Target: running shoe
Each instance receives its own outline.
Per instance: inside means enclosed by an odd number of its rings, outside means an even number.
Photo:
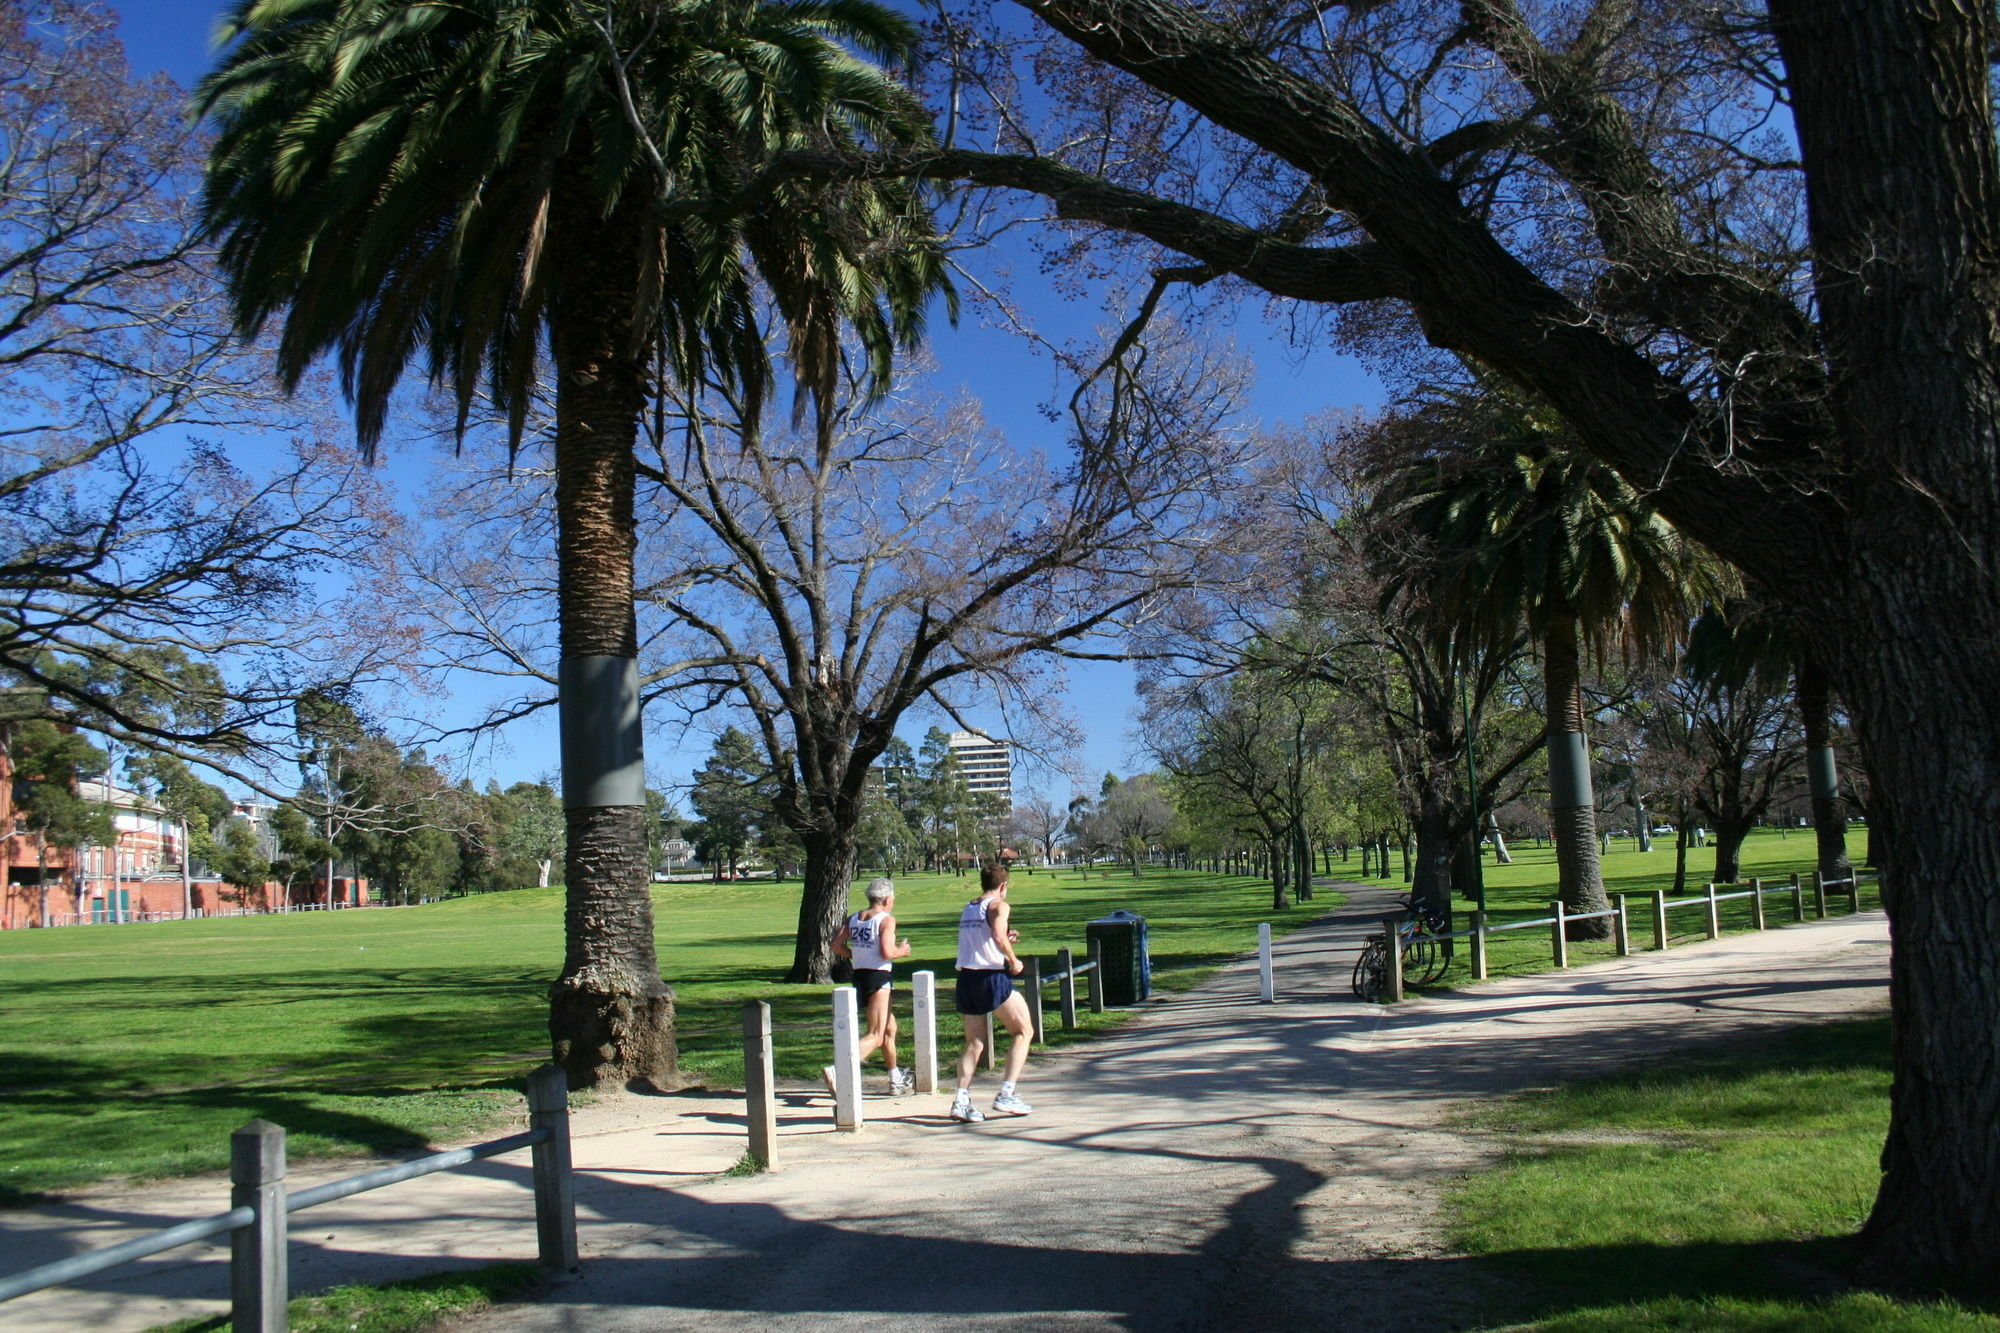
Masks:
[[[1015,1094],[1002,1093],[996,1096],[991,1108],[996,1112],[1024,1117],[1032,1112],[1032,1106]]]
[[[980,1123],[987,1117],[967,1098],[954,1099],[950,1112],[950,1119],[964,1123]]]
[[[892,1096],[901,1097],[913,1094],[915,1085],[915,1080],[913,1072],[905,1070],[899,1070],[897,1074],[892,1076],[889,1081],[889,1089]]]
[[[834,1066],[827,1066],[822,1068],[822,1076],[824,1084],[829,1094],[837,1097],[838,1093],[836,1081],[836,1070]]]

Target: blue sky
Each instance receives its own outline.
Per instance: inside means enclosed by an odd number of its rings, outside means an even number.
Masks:
[[[983,400],[988,418],[1023,445],[1045,440],[1052,428],[1037,408],[1051,399],[1067,398],[1048,358],[1035,355],[1020,338],[983,324],[970,312],[955,329],[937,320],[930,342],[941,389],[964,387]],[[1257,363],[1257,380],[1250,404],[1257,419],[1267,424],[1379,401],[1380,389],[1353,359],[1318,349],[1304,356],[1286,343],[1283,330],[1254,302],[1246,302],[1228,333]],[[206,0],[127,0],[107,6],[119,14],[129,60],[137,74],[163,70],[186,86],[209,66],[216,5]],[[1129,772],[1144,765],[1131,742],[1134,673],[1120,664],[1072,663],[1067,703],[1085,725],[1087,740],[1075,760],[1084,773]],[[1039,271],[1039,258],[1017,243],[972,261],[976,269],[1011,272],[1013,294],[1042,334],[1057,342],[1090,336],[1117,316],[1098,301],[1057,295]],[[502,783],[539,776],[555,768],[553,725],[520,725],[480,752],[473,778],[497,777]],[[657,740],[649,741],[648,774],[655,786],[681,783],[706,754],[706,738],[694,738],[682,753]],[[429,458],[416,449],[399,456],[391,448],[384,476],[394,486],[420,486]],[[902,732],[914,743],[933,719],[907,719]],[[1068,780],[1052,777],[1039,784],[1067,796]]]

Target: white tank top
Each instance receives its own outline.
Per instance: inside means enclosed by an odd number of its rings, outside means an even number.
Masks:
[[[853,967],[858,970],[892,971],[891,962],[882,954],[881,924],[882,914],[870,919],[856,912],[847,919],[848,937]]]
[[[987,914],[987,902],[976,898],[962,910],[958,925],[957,968],[961,970],[1006,970],[1006,957],[994,940]]]

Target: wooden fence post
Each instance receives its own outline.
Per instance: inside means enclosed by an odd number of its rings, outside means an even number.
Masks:
[[[853,986],[837,986],[832,993],[835,1102],[835,1126],[838,1130],[856,1132],[863,1128],[864,1116],[861,1101],[859,1051],[860,1033],[858,1023],[856,991]]]
[[[1828,916],[1826,893],[1823,877],[1820,871],[1816,870],[1812,873],[1812,884],[1815,919],[1824,919]]]
[[[775,1147],[775,1097],[770,1009],[765,1001],[749,1001],[742,1006],[742,1026],[748,1136],[747,1153],[766,1170],[776,1170]]]
[[[1089,942],[1089,960],[1093,965],[1090,972],[1090,1010],[1094,1013],[1105,1013],[1104,986],[1104,962],[1103,941],[1101,937],[1094,937]]]
[[[1268,1005],[1275,1001],[1271,929],[1269,923],[1259,923],[1258,930],[1259,977],[1259,1001]]]
[[[1754,929],[1761,932],[1767,929],[1767,920],[1763,895],[1763,888],[1761,878],[1752,876],[1748,881],[1752,897],[1752,912]]]
[[[1058,948],[1059,990],[1059,1009],[1062,1027],[1067,1031],[1076,1029],[1076,996],[1073,951],[1067,947]]]
[[[1030,956],[1024,960],[1025,966],[1023,977],[1031,1025],[1030,1036],[1032,1046],[1045,1044],[1045,1034],[1043,1010],[1043,989],[1041,977],[1041,962],[1039,956]]]
[[[1402,922],[1401,915],[1383,918],[1384,937],[1387,953],[1388,975],[1388,998],[1391,1003],[1402,1002],[1405,997],[1405,982],[1402,952],[1402,939],[1399,928]]]
[[[1613,919],[1615,956],[1626,957],[1631,955],[1629,913],[1626,894],[1618,894],[1614,896],[1615,915]]]
[[[1472,941],[1471,972],[1474,980],[1486,980],[1488,975],[1486,914],[1484,910],[1475,910],[1472,914]]]
[[[1789,879],[1789,885],[1792,902],[1793,919],[1796,924],[1804,921],[1805,915],[1803,890],[1798,872],[1791,872]]]
[[[1717,900],[1716,885],[1710,881],[1706,886],[1706,914],[1705,931],[1707,939],[1712,940],[1719,938],[1719,906]]]
[[[560,1067],[549,1063],[533,1071],[528,1078],[527,1091],[531,1128],[548,1130],[549,1138],[531,1147],[531,1168],[534,1186],[539,1265],[551,1272],[574,1272],[579,1266],[566,1075]],[[765,1019],[765,1050],[768,1046],[768,1013]]]
[[[231,1134],[231,1207],[251,1207],[255,1214],[251,1222],[231,1232],[231,1300],[233,1333],[284,1333],[288,1326],[288,1280],[285,1131],[282,1127],[258,1118]]]
[[[1551,928],[1552,949],[1554,965],[1557,969],[1567,969],[1566,913],[1563,903],[1559,900],[1552,900],[1550,904],[1553,920]]]
[[[930,1094],[938,1091],[938,1077],[935,972],[924,970],[912,974],[913,1004],[913,1053],[915,1091]]]
[[[1656,950],[1663,951],[1669,947],[1669,935],[1667,919],[1666,898],[1664,890],[1654,890],[1651,895],[1653,930]]]

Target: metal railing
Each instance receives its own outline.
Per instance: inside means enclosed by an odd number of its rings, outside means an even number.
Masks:
[[[572,1272],[578,1265],[566,1079],[560,1067],[544,1066],[528,1077],[530,1128],[526,1133],[435,1154],[296,1191],[287,1190],[285,1129],[261,1119],[231,1134],[231,1208],[225,1212],[183,1222],[131,1240],[0,1278],[0,1303],[224,1233],[231,1234],[230,1289],[233,1333],[284,1333],[288,1326],[288,1218],[290,1213],[525,1148],[531,1148],[539,1263],[548,1270]]]
[[[1611,908],[1589,913],[1570,913],[1559,900],[1550,900],[1550,916],[1518,921],[1490,923],[1484,911],[1473,911],[1470,930],[1428,934],[1425,939],[1471,941],[1470,969],[1473,980],[1488,979],[1488,937],[1499,932],[1549,927],[1552,962],[1557,969],[1568,968],[1567,925],[1581,920],[1612,919],[1615,956],[1624,957],[1632,953],[1628,894],[1615,894]],[[1668,900],[1663,889],[1652,891],[1649,896],[1655,951],[1670,948],[1669,911],[1698,906],[1705,911],[1703,938],[1713,941],[1721,934],[1720,904],[1734,900],[1750,900],[1753,930],[1762,931],[1770,928],[1765,898],[1773,893],[1790,896],[1794,923],[1806,920],[1806,886],[1796,871],[1784,882],[1766,885],[1760,877],[1751,877],[1745,889],[1722,892],[1711,882],[1700,895]],[[1811,893],[1816,918],[1826,919],[1828,894],[1847,897],[1850,914],[1860,911],[1859,876],[1852,874],[1842,879],[1831,879],[1811,872]],[[1390,950],[1389,998],[1392,1003],[1405,997],[1401,947]],[[1407,917],[1401,914],[1384,920],[1385,938],[1408,940],[1398,930]]]

